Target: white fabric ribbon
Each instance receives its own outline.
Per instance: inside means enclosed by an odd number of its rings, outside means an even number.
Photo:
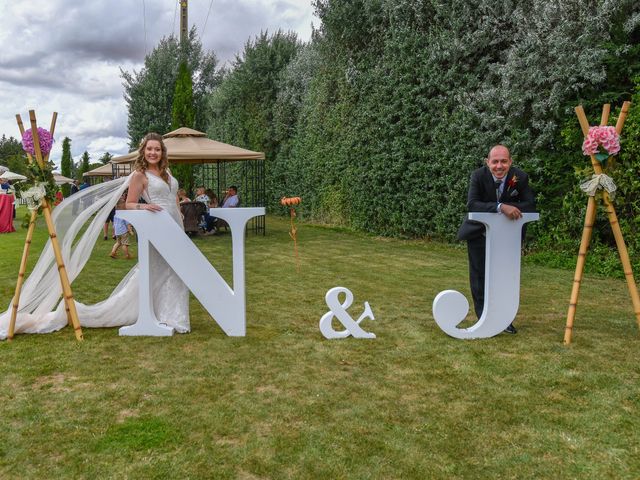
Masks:
[[[617,188],[612,178],[607,175],[603,173],[601,174],[594,174],[591,179],[586,181],[579,186],[588,196],[595,196],[597,190],[603,189],[607,191],[612,200],[614,198],[615,192]]]
[[[88,261],[97,240],[102,233],[106,219],[128,185],[130,176],[88,187],[64,199],[52,212],[52,218],[70,283],[74,281]],[[23,283],[15,333],[44,333],[62,329],[67,323],[64,301],[60,301],[62,293],[57,262],[49,239],[29,276]],[[128,305],[132,302],[126,297],[136,279],[135,275],[138,270],[135,266],[124,278],[106,301],[100,302],[104,311],[93,317],[94,313],[86,314],[87,309],[93,308],[76,301],[79,319],[83,325],[106,326],[122,326],[126,322],[135,323],[137,309],[126,309],[125,315],[114,315],[114,305]],[[12,308],[8,299],[7,310],[3,312],[0,305],[0,340],[7,338]],[[129,319],[129,310],[134,312],[134,317]],[[38,194],[44,198],[44,188]]]
[[[45,183],[38,183],[36,185],[21,193],[21,198],[27,201],[27,208],[31,211],[37,210],[41,206],[42,202],[46,195]]]

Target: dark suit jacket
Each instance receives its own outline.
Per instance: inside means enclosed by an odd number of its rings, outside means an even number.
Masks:
[[[518,207],[523,212],[535,212],[535,198],[533,192],[529,186],[528,176],[524,171],[512,166],[505,177],[505,186],[500,198],[496,199],[496,191],[493,176],[486,165],[472,172],[468,194],[467,208],[468,212],[497,212],[497,204],[501,203]],[[482,236],[485,230],[484,224],[466,219],[459,228],[458,240],[469,240]]]

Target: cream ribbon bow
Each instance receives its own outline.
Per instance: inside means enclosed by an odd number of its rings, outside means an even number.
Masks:
[[[595,196],[596,191],[600,189],[604,189],[608,192],[611,199],[613,199],[617,188],[612,178],[607,175],[603,173],[601,174],[594,174],[591,179],[584,182],[579,187],[589,196]]]

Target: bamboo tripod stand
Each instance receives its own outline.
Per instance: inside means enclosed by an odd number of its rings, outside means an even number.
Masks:
[[[581,242],[576,267],[568,312],[564,337],[564,344],[570,344],[571,340],[579,293],[588,249],[596,216],[596,196],[589,196]],[[630,294],[637,322],[640,327],[640,300],[626,246],[613,204],[607,191],[603,189],[602,198],[614,236]],[[586,139],[589,132],[589,124],[582,106],[577,106],[575,110],[583,133]],[[631,102],[626,101],[623,105],[615,127],[618,135],[621,133],[628,111]],[[602,111],[600,125],[605,127],[608,123],[610,110],[610,104],[604,104]],[[592,154],[591,161],[595,174],[599,175],[603,173],[602,165]]]
[[[44,198],[42,204],[42,210],[47,226],[52,247],[58,269],[68,323],[73,327],[77,340],[82,340],[83,336],[71,288],[51,214],[51,207],[48,200]],[[11,317],[7,336],[9,340],[13,339],[21,291],[24,280],[29,251],[38,214],[38,209],[33,209],[31,214],[17,281],[13,299]],[[42,171],[48,161],[49,153],[43,156],[40,146],[35,111],[30,109],[29,114],[35,154],[35,161]],[[50,132],[53,137],[58,112],[54,112],[52,116]],[[21,135],[26,131],[19,113],[16,118]],[[30,164],[35,163],[31,154],[27,153],[27,157]]]

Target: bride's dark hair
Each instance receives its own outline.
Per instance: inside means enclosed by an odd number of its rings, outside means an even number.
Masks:
[[[165,182],[169,183],[168,164],[168,156],[167,149],[164,143],[163,138],[159,133],[150,132],[141,140],[139,149],[138,150],[138,156],[134,164],[134,169],[144,173],[148,168],[148,163],[144,156],[146,146],[149,140],[157,140],[160,144],[162,153],[158,167],[160,171],[160,176]]]

